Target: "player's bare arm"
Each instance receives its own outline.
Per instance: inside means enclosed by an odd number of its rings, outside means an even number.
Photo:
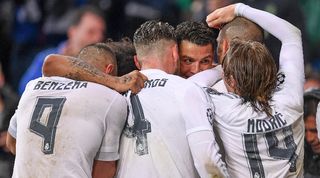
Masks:
[[[83,80],[101,84],[108,87],[113,89],[119,92],[124,92],[130,89],[133,93],[137,93],[144,87],[144,83],[147,79],[143,74],[137,71],[134,71],[130,73],[120,77],[112,76],[101,71],[89,64],[83,60],[77,58],[66,56],[54,54],[46,57],[43,67],[43,75],[48,77],[53,76],[59,76],[69,78],[76,80]]]
[[[113,178],[115,176],[116,170],[116,161],[103,161],[95,160],[94,162],[92,174],[92,178]]]
[[[7,133],[6,141],[6,145],[10,152],[15,155],[16,149],[16,139],[9,133]]]

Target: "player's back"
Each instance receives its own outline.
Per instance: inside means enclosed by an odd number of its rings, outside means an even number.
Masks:
[[[54,178],[59,177],[91,177],[93,162],[100,148],[104,136],[108,126],[107,116],[111,105],[122,96],[110,89],[94,83],[80,81],[76,81],[58,77],[53,77],[49,78],[39,78],[30,82],[27,86],[26,90],[20,101],[16,115],[17,119],[17,137],[16,156],[14,172],[14,177],[50,177]]]
[[[182,112],[188,113],[188,111],[183,110],[182,103],[189,102],[184,100],[184,96],[187,90],[192,88],[197,92],[204,92],[198,87],[194,88],[194,84],[177,76],[167,74],[163,71],[152,69],[141,71],[149,78],[145,84],[145,88],[137,95],[131,96],[131,111],[128,118],[127,125],[121,139],[120,159],[117,177],[178,177],[199,177],[194,166],[187,139],[187,135],[188,129],[186,129],[185,119]],[[190,113],[190,115],[195,115],[198,113]],[[191,105],[196,103],[187,103]]]
[[[226,162],[230,176],[242,178],[253,177],[264,177],[268,178],[279,177],[298,177],[302,176],[303,170],[303,154],[304,132],[303,113],[278,102],[277,99],[271,104],[273,117],[269,117],[264,113],[254,111],[249,103],[242,104],[242,98],[234,94],[228,93],[220,93],[212,89],[208,89],[214,104],[215,111],[214,127],[217,129],[222,141],[226,155]]]

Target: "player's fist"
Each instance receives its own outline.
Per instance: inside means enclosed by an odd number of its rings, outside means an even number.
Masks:
[[[114,87],[113,88],[117,91],[121,93],[130,90],[135,94],[137,93],[144,87],[144,83],[147,79],[147,77],[143,74],[136,70],[120,77],[117,77],[117,81]]]

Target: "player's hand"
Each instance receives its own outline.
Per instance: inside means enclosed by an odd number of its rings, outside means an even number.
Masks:
[[[231,21],[235,18],[235,4],[234,4],[221,8],[217,9],[211,13],[207,16],[206,21],[209,27],[218,28],[218,29],[222,27],[222,25]]]
[[[119,81],[114,88],[117,91],[121,93],[130,90],[135,94],[139,92],[144,86],[144,83],[147,79],[147,77],[143,74],[136,70],[120,77],[118,77]]]

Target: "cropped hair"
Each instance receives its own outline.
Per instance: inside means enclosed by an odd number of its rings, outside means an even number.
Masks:
[[[243,104],[249,102],[255,111],[259,112],[260,111],[265,112],[269,116],[271,116],[271,107],[269,103],[276,87],[277,75],[277,70],[274,59],[266,47],[262,44],[258,42],[252,41],[247,41],[236,39],[232,39],[230,45],[230,47],[226,54],[222,63],[224,74],[225,79],[228,85],[230,82],[231,78],[233,78],[235,82],[235,93],[239,95],[243,100]]]
[[[237,17],[230,22],[226,24],[221,28],[220,33],[222,37],[231,40],[235,38],[238,38],[242,40],[250,40],[259,42],[263,43],[264,39],[263,33],[263,29],[260,26],[253,22],[243,17]]]
[[[105,44],[107,43],[96,43],[88,45],[81,49],[77,57],[81,59],[85,60],[93,64],[101,62],[107,61],[112,64],[115,65],[116,65],[116,58],[114,52]],[[96,66],[100,68],[102,67],[98,66]],[[107,56],[109,57],[106,57]]]
[[[216,35],[213,30],[209,28],[206,24],[200,22],[190,21],[186,21],[177,25],[175,32],[177,37],[177,41],[179,45],[183,40],[189,41],[192,43],[202,46],[210,44],[214,47],[216,38]]]
[[[133,38],[134,46],[138,54],[139,54],[139,52],[145,53],[153,49],[156,44],[162,40],[168,41],[172,41],[176,42],[176,37],[174,31],[174,27],[165,22],[163,22],[155,20],[149,20],[151,21],[147,21],[140,26],[135,32]]]

